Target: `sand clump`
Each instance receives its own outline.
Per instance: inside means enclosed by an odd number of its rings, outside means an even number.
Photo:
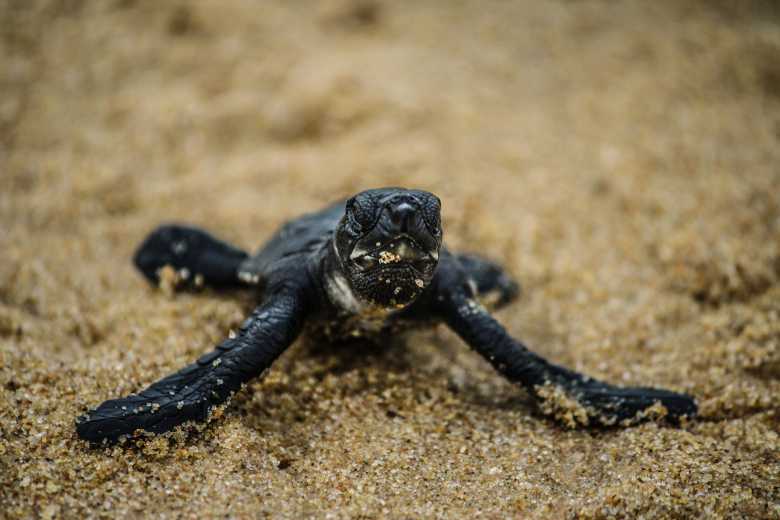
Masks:
[[[203,517],[276,518],[780,518],[780,240],[780,14],[774,1],[530,2],[402,3],[341,0],[319,8],[288,2],[207,2],[0,0],[0,449],[0,509],[4,518]],[[674,428],[658,422],[600,430],[568,428],[541,415],[523,390],[510,385],[444,328],[371,344],[363,340],[329,347],[312,338],[300,341],[204,428],[91,449],[75,435],[74,418],[106,399],[134,392],[192,361],[240,326],[253,301],[251,294],[173,291],[183,273],[163,273],[163,291],[146,283],[130,264],[136,246],[161,222],[189,222],[250,250],[257,247],[285,220],[366,188],[398,184],[433,191],[442,199],[445,240],[453,250],[479,252],[504,263],[523,286],[523,298],[497,316],[511,333],[550,359],[611,383],[665,387],[697,396],[703,417]],[[574,426],[584,417],[559,398],[555,413]]]
[[[553,417],[569,428],[576,428],[590,425],[593,411],[584,406],[574,397],[567,394],[561,387],[551,384],[546,384],[535,389],[536,394],[540,397],[540,410],[545,414]]]

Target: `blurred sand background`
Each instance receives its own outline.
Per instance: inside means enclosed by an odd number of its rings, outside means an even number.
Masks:
[[[570,1],[336,2],[0,0],[0,517],[87,517],[460,518],[705,518],[780,518],[780,4],[773,1]],[[444,200],[445,237],[452,248],[478,251],[504,262],[525,288],[523,299],[499,314],[510,331],[550,358],[612,382],[664,386],[697,395],[703,418],[677,429],[655,424],[605,432],[569,431],[537,415],[524,392],[507,384],[447,330],[417,333],[386,348],[354,350],[298,342],[262,382],[255,383],[204,433],[176,445],[160,439],[134,447],[91,450],[74,436],[73,418],[92,405],[139,389],[204,352],[240,322],[252,299],[202,293],[170,297],[146,285],[129,263],[135,247],[158,222],[174,220],[194,223],[247,248],[255,248],[284,220],[362,189],[386,184],[431,189]]]

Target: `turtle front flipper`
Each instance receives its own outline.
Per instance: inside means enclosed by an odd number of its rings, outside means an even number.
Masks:
[[[691,396],[666,390],[642,387],[619,387],[586,376],[549,362],[512,337],[473,297],[465,284],[451,283],[439,288],[436,299],[437,310],[451,328],[473,349],[489,361],[494,368],[512,382],[522,384],[536,400],[541,411],[572,427],[601,425],[602,426],[634,424],[647,419],[662,418],[676,424],[682,417],[694,417],[698,411],[695,401]]]
[[[203,356],[194,363],[152,385],[138,394],[107,401],[76,420],[76,428],[80,438],[96,443],[101,442],[114,443],[123,437],[130,438],[142,432],[157,434],[164,433],[188,422],[207,422],[216,408],[224,404],[245,383],[263,373],[272,363],[295,339],[302,328],[306,312],[306,298],[302,291],[287,289],[272,295],[268,302],[257,308],[236,333],[221,343],[211,352]]]
[[[139,247],[133,258],[134,264],[153,285],[159,284],[163,267],[172,267],[177,287],[192,288],[207,286],[214,288],[233,288],[247,285],[239,276],[239,267],[248,257],[247,253],[216,238],[204,231],[196,228],[180,225],[166,225],[158,228],[149,235]]]

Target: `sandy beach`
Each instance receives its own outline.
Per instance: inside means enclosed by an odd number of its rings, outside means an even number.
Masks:
[[[341,0],[331,2],[0,0],[0,518],[604,518],[780,518],[780,6],[774,1],[641,1],[385,2]],[[133,251],[150,230],[162,222],[189,222],[252,251],[286,220],[367,188],[396,185],[430,190],[442,198],[445,241],[452,250],[479,252],[504,264],[523,286],[522,299],[496,315],[511,333],[548,358],[612,383],[670,388],[697,396],[701,417],[677,427],[654,422],[613,430],[568,429],[542,416],[524,390],[508,384],[445,327],[394,338],[383,345],[324,345],[302,337],[263,378],[248,386],[205,431],[181,440],[160,438],[93,450],[75,435],[74,418],[106,399],[135,392],[213,348],[253,307],[253,294],[168,293],[148,285],[130,264]]]

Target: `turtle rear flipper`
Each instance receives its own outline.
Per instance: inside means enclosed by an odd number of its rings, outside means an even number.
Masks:
[[[480,301],[493,310],[502,308],[516,300],[521,292],[520,286],[502,266],[477,254],[468,253],[455,255],[455,258],[463,269],[468,277],[474,282],[477,295]]]
[[[232,288],[245,286],[246,282],[239,277],[239,267],[248,257],[247,253],[214,237],[205,231],[196,228],[180,225],[166,225],[158,228],[145,239],[136,252],[133,259],[135,265],[152,284],[156,285],[160,284],[161,270],[167,266],[171,267],[174,271],[178,287],[193,288],[204,286],[215,288]]]

